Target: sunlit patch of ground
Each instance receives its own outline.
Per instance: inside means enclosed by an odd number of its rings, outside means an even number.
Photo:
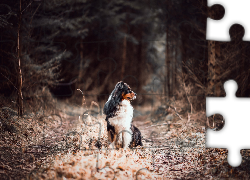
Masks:
[[[142,170],[142,168],[152,169],[152,165],[151,152],[147,150],[142,150],[122,152],[122,150],[111,150],[107,151],[100,151],[96,152],[90,151],[80,151],[76,153],[70,153],[58,155],[56,157],[52,164],[48,167],[46,169],[43,173],[39,173],[35,176],[41,179],[63,179],[65,178],[82,179],[136,179],[136,175],[137,176],[143,179],[161,179],[157,175],[157,173],[151,172],[147,170]]]
[[[162,179],[157,173],[152,171],[153,167],[152,151],[149,149],[144,149],[143,147],[139,147],[136,149],[127,149],[125,150],[121,149],[117,150],[108,145],[106,127],[106,122],[102,116],[97,117],[87,117],[84,121],[79,123],[75,130],[66,137],[68,143],[67,150],[62,153],[56,155],[53,161],[44,163],[44,168],[32,174],[32,176],[41,179],[62,179],[66,178],[81,179],[136,179],[136,175],[138,179]],[[101,149],[98,149],[99,140],[101,143]]]

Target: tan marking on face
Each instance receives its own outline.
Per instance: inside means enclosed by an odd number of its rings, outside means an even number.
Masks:
[[[135,95],[134,92],[133,92],[126,94],[122,94],[122,100],[126,100],[124,99],[128,100],[132,100]]]

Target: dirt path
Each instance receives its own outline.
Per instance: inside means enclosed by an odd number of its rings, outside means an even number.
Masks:
[[[150,163],[149,169],[154,170],[154,172],[164,179],[195,179],[203,179],[240,178],[249,178],[249,151],[244,151],[243,162],[241,166],[237,168],[230,167],[227,162],[227,151],[218,149],[205,149],[205,127],[200,124],[196,124],[201,116],[194,115],[189,117],[189,120],[181,119],[174,114],[170,114],[165,119],[155,122],[152,115],[144,112],[139,112],[140,115],[134,117],[133,124],[139,128],[143,136],[143,147],[142,152],[148,150],[151,154],[150,159],[147,159]],[[37,177],[36,172],[40,171],[39,179],[46,176],[41,171],[47,162],[53,162],[58,154],[62,156],[72,150],[69,146],[78,147],[77,143],[83,143],[77,138],[80,131],[84,135],[83,130],[79,128],[83,121],[78,119],[86,110],[78,106],[62,104],[56,108],[59,110],[53,114],[47,115],[40,115],[27,117],[18,121],[14,117],[9,121],[16,125],[16,129],[20,128],[20,136],[18,132],[1,131],[0,136],[0,175],[1,179],[20,179],[28,177]],[[68,176],[67,168],[56,173],[60,176]],[[117,176],[126,170],[116,169]],[[67,138],[72,135],[75,136],[70,143]],[[120,162],[118,157],[114,163]],[[54,171],[52,163],[50,171]],[[79,150],[74,151],[73,152],[80,153]],[[74,164],[68,166],[73,168]],[[95,112],[92,117],[95,118]],[[110,153],[104,156],[110,156]],[[128,163],[128,168],[131,163]]]
[[[0,179],[24,179],[29,176],[29,174],[41,168],[41,165],[46,161],[53,159],[53,155],[59,153],[65,145],[65,136],[69,132],[73,131],[79,121],[77,118],[68,116],[58,111],[56,113],[46,116],[46,115],[37,113],[36,115],[32,114],[28,116],[27,115],[20,119],[16,116],[12,117],[8,117],[8,120],[14,129],[13,132],[10,128],[4,129],[1,125],[0,138]],[[37,127],[31,127],[36,123]]]

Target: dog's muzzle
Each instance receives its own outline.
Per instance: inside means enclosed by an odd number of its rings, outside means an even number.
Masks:
[[[136,95],[138,94],[134,93],[134,95],[132,99],[133,100],[137,99],[136,98]]]

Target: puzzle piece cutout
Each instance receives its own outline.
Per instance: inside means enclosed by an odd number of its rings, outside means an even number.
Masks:
[[[208,6],[210,6],[216,3],[216,4],[220,4],[225,7],[225,15],[223,19],[219,20],[219,21],[208,18],[207,21],[207,25],[206,38],[207,40],[211,40],[230,41],[230,38],[228,32],[229,28],[235,23],[240,24],[245,27],[245,35],[243,39],[245,41],[250,41],[250,25],[247,18],[250,14],[249,10],[248,9],[248,1],[244,0],[237,1],[233,0],[208,0]]]
[[[250,104],[249,100],[245,98],[236,98],[235,94],[237,90],[237,85],[235,81],[231,80],[224,83],[224,87],[226,94],[226,98],[210,97],[206,97],[207,107],[207,116],[217,113],[221,113],[225,119],[225,124],[222,130],[216,132],[210,129],[207,130],[206,143],[206,147],[219,148],[228,148],[228,162],[233,166],[238,166],[241,164],[241,160],[240,149],[250,149],[250,146],[248,142],[244,141],[243,137],[244,138],[250,136],[248,128],[250,124],[248,120],[248,108]],[[238,113],[243,114],[245,113],[244,118],[239,118]],[[237,129],[241,130],[236,133],[232,133]]]

